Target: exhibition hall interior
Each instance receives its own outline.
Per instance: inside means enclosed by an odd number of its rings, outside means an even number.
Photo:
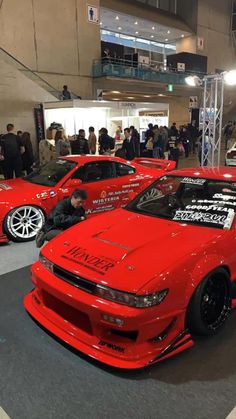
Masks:
[[[236,419],[236,126],[236,0],[0,0],[0,419]]]

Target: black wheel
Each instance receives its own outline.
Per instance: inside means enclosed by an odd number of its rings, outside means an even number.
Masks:
[[[193,333],[201,335],[214,335],[220,327],[222,327],[226,320],[229,314],[231,306],[231,287],[229,275],[224,269],[220,268],[203,278],[205,279],[200,283],[191,299],[188,307],[186,320],[188,329]]]
[[[39,208],[34,206],[28,205],[15,208],[9,212],[5,218],[4,223],[4,230],[10,240],[17,242],[26,242],[34,239],[38,231],[42,228],[45,218],[43,211]]]

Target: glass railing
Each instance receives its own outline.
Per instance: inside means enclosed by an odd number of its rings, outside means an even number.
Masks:
[[[156,62],[152,62],[149,64],[140,64],[136,63],[126,60],[117,59],[113,58],[105,58],[98,60],[94,60],[92,70],[92,75],[94,78],[106,76],[113,77],[128,78],[140,80],[153,82],[157,82],[169,84],[175,84],[184,85],[186,84],[185,79],[187,75],[194,74],[191,71],[185,72],[174,69],[168,68],[164,69],[163,64]],[[204,74],[193,72],[198,75],[201,76]]]

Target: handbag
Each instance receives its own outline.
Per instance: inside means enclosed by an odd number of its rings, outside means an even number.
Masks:
[[[153,142],[152,138],[149,138],[146,145],[146,149],[149,150],[153,150]]]

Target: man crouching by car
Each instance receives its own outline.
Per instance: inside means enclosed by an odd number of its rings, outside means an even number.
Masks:
[[[80,189],[76,189],[70,197],[66,198],[61,201],[53,208],[48,217],[46,222],[40,231],[36,234],[36,245],[39,249],[43,245],[45,241],[48,241],[55,237],[63,231],[72,226],[86,219],[85,210],[83,206],[87,197],[86,191]]]

